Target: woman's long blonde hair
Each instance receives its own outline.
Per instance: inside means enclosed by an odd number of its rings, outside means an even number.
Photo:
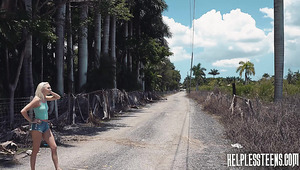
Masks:
[[[45,85],[50,83],[46,82],[42,82],[40,83],[39,83],[36,89],[35,96],[39,97],[43,102],[45,99],[44,95],[42,91]]]

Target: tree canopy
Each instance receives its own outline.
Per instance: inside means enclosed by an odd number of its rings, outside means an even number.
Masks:
[[[208,74],[214,75],[212,76],[214,77],[215,75],[219,75],[220,74],[218,70],[216,69],[211,69],[211,70]]]
[[[244,61],[240,61],[239,64],[241,65],[237,68],[236,72],[239,72],[239,75],[242,77],[243,72],[245,72],[245,84],[246,82],[246,85],[249,80],[249,76],[254,75],[255,75],[255,73],[254,64],[249,61],[245,62]]]
[[[39,1],[30,1],[32,6],[26,6],[23,1],[1,1],[0,20],[0,70],[5,76],[0,76],[0,97],[8,97],[8,83],[13,81],[13,70],[16,70],[19,65],[21,55],[24,50],[26,41],[25,32],[29,33],[32,37],[28,43],[33,45],[30,47],[26,47],[32,49],[32,53],[28,53],[32,58],[27,61],[31,62],[32,73],[24,70],[24,65],[20,65],[22,69],[17,86],[15,96],[23,96],[28,89],[22,88],[26,83],[25,75],[32,77],[35,86],[41,81],[49,81],[54,90],[60,88],[57,86],[64,86],[62,94],[68,91],[71,87],[67,84],[74,84],[76,92],[89,91],[106,88],[111,88],[108,84],[108,80],[111,75],[111,68],[106,67],[113,61],[110,59],[104,60],[104,47],[108,47],[109,57],[115,50],[116,61],[114,69],[116,74],[117,88],[128,90],[143,90],[142,86],[145,86],[144,90],[171,90],[178,89],[180,84],[180,75],[168,58],[172,54],[166,42],[165,37],[171,37],[168,26],[162,21],[162,12],[167,9],[167,4],[163,1],[159,0],[151,1],[115,0],[111,1],[106,0],[94,2],[71,2],[62,0],[55,2],[44,0]],[[79,66],[83,63],[88,65],[86,74],[87,80],[81,89],[77,85],[81,75]],[[101,52],[99,62],[96,56],[95,45],[96,42],[102,42],[101,46]],[[82,43],[81,38],[86,37],[86,43],[87,53],[82,53]],[[67,44],[55,45],[61,36],[67,43],[67,37],[71,37]],[[116,33],[115,39],[108,39],[108,41],[103,41],[106,36],[110,37],[114,31]],[[87,15],[84,21],[82,19],[84,5],[86,5]],[[62,28],[63,34],[59,35],[56,29],[62,25],[58,23],[63,23]],[[62,83],[56,83],[61,81],[55,78],[61,73],[64,78]],[[63,17],[57,18],[59,9],[66,13]],[[61,54],[54,52],[60,48],[64,52]],[[84,60],[81,59],[79,53],[88,57]],[[115,24],[115,28],[112,22],[112,17],[116,17]],[[101,25],[97,28],[95,24],[98,19]],[[107,16],[111,16],[111,21],[106,23]],[[61,61],[57,60],[58,55],[63,55]],[[101,35],[97,37],[94,35],[97,31]],[[72,50],[72,53],[67,53],[66,49]],[[101,15],[100,19],[96,17],[97,13]],[[86,33],[83,34],[82,29],[87,29]],[[112,41],[115,41],[115,46],[112,46]],[[29,14],[25,7],[29,7]],[[59,69],[63,69],[63,72],[58,72]],[[99,37],[104,39],[98,40]],[[73,74],[74,78],[70,78]]]

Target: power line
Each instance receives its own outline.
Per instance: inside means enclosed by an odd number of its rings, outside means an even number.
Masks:
[[[192,22],[190,22],[192,30],[191,41],[191,52],[192,50],[191,57],[191,61],[190,74],[189,89],[189,94],[191,90],[191,84],[192,74],[193,58],[194,42],[194,31],[195,23],[194,25],[195,15],[195,0],[193,2],[193,15]],[[191,0],[190,1],[190,19],[191,17],[191,12],[192,10],[191,7],[192,9],[191,4]]]

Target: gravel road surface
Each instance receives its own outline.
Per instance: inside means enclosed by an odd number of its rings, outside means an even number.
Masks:
[[[228,169],[226,166],[226,154],[230,149],[230,143],[223,137],[223,128],[214,117],[203,112],[198,104],[187,98],[185,92],[180,92],[169,96],[168,95],[167,100],[163,100],[156,103],[150,104],[143,108],[130,111],[125,113],[111,121],[107,122],[107,126],[99,128],[94,128],[93,133],[75,133],[66,137],[66,139],[74,139],[65,144],[58,147],[59,162],[62,169],[69,170],[102,170],[165,170],[220,169]],[[37,161],[36,170],[49,170],[54,169],[49,148],[41,148]],[[29,160],[29,156],[20,159],[18,164],[0,168],[7,169],[30,169]]]

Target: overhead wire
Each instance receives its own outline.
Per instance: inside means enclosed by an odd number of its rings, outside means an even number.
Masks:
[[[195,32],[194,30],[195,26],[194,22],[195,18],[195,0],[193,0],[193,10],[192,9],[192,5],[191,0],[189,1],[190,3],[190,23],[192,31],[191,32],[191,53],[192,51],[191,56],[191,62],[189,82],[189,94],[191,90],[191,85],[192,73],[193,61],[194,55],[193,57],[194,53],[194,32]],[[193,16],[191,20],[191,18],[192,12],[193,12]]]

